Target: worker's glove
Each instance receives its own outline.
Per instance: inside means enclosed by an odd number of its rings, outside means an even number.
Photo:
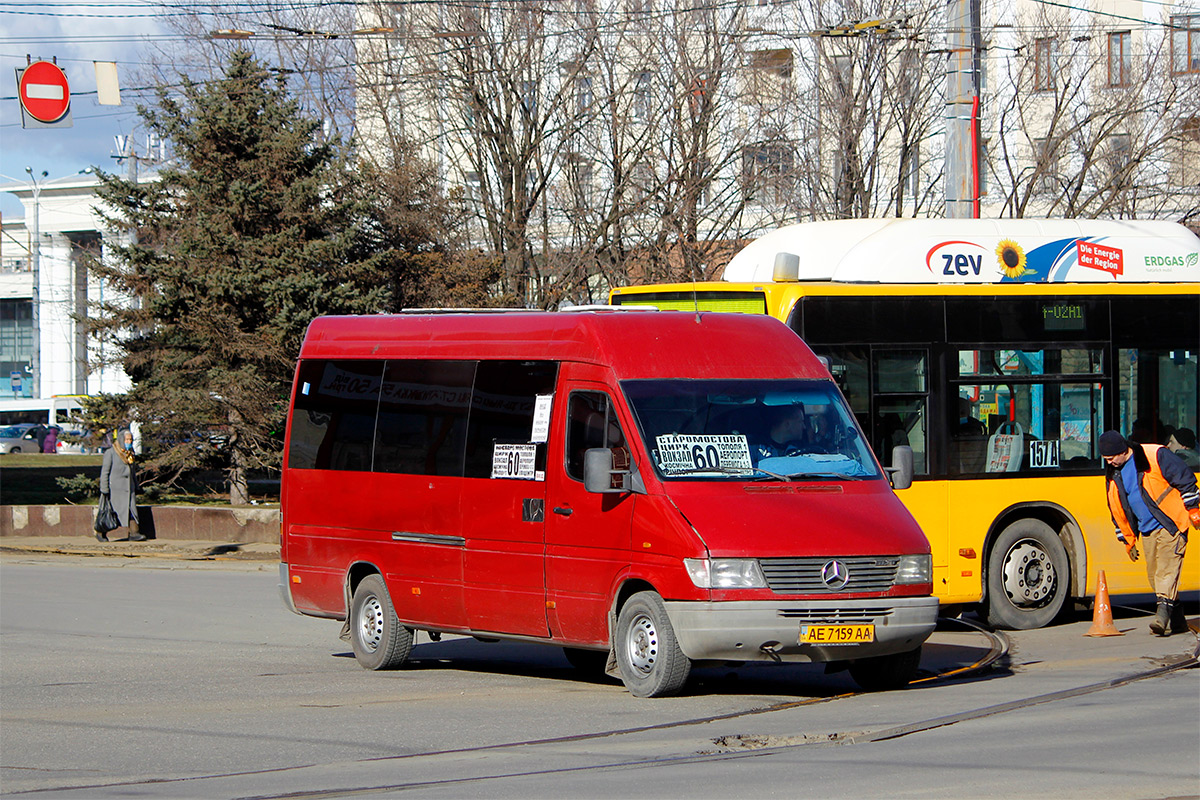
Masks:
[[[1200,507],[1188,509],[1188,513],[1192,526],[1200,530]]]
[[[1121,543],[1125,545],[1127,555],[1132,562],[1136,562],[1139,557],[1139,552],[1136,546],[1136,535],[1128,538],[1123,534],[1118,534],[1117,538]]]

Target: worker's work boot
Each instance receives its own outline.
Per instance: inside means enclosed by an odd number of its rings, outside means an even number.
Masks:
[[[1177,600],[1173,606],[1170,616],[1170,634],[1187,633],[1191,631],[1185,615],[1181,604]]]
[[[1170,619],[1172,611],[1173,603],[1165,598],[1159,597],[1155,617],[1149,624],[1150,629],[1156,636],[1165,637],[1171,635],[1170,626]]]

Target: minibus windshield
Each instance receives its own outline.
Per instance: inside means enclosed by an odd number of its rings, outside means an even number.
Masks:
[[[815,380],[630,380],[621,382],[658,475],[667,479],[759,479],[763,480],[860,479],[880,477],[878,466],[845,402],[832,382]]]

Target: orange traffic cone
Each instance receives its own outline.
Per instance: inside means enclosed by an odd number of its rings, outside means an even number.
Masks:
[[[1117,630],[1114,625],[1105,573],[1102,569],[1098,576],[1098,584],[1094,604],[1094,614],[1092,627],[1083,635],[1096,637],[1113,636],[1121,636],[1126,635]]]

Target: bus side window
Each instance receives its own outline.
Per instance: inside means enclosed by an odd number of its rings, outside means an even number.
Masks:
[[[551,361],[479,361],[472,393],[466,434],[465,477],[486,478],[491,477],[494,446],[498,443],[529,443],[532,436],[534,413],[538,396],[553,394],[559,365]],[[538,446],[536,470],[545,470],[545,445]]]
[[[373,439],[383,362],[307,360],[300,365],[291,429],[288,467],[295,469],[322,469],[367,471],[371,469]]]

